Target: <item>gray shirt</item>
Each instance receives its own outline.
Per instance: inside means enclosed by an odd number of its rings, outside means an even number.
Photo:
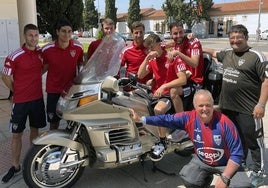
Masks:
[[[249,48],[249,49],[243,52],[234,52],[233,49],[228,49],[221,51],[217,53],[217,60],[223,63],[223,78],[221,94],[220,99],[220,108],[235,111],[242,113],[248,114],[252,114],[254,108],[257,103],[260,96],[261,88],[261,84],[265,77],[265,70],[268,71],[267,63],[263,63],[265,60],[265,56],[259,52],[256,51]]]

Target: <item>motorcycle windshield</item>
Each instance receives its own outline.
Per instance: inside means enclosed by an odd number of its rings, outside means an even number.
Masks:
[[[120,67],[121,62],[120,61],[120,55],[122,50],[125,46],[125,42],[121,36],[118,33],[114,32],[113,34],[105,36],[100,44],[86,64],[82,69],[80,73],[78,74],[74,80],[75,85],[76,84],[83,84],[95,82],[99,82],[103,81],[105,77],[110,76],[115,76],[118,74]]]

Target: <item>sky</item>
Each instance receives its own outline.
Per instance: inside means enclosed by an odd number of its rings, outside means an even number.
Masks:
[[[164,0],[140,0],[140,8],[148,8],[161,9],[162,4],[166,1]],[[129,0],[115,0],[116,4],[117,9],[118,7],[117,13],[127,13],[129,5]],[[103,15],[105,12],[105,0],[95,0],[95,5],[97,9],[99,9],[101,14]],[[243,0],[214,0],[214,3],[225,3],[230,2],[241,1]]]

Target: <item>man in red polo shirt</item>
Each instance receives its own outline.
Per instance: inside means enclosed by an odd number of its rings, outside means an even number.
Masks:
[[[30,134],[30,144],[38,135],[38,128],[42,128],[46,126],[45,108],[43,99],[42,86],[42,66],[43,64],[41,54],[41,49],[37,46],[39,38],[38,26],[31,24],[27,24],[24,28],[24,32],[25,44],[20,48],[10,53],[6,59],[2,72],[2,78],[5,84],[10,90],[14,92],[13,103],[10,124],[10,130],[12,133],[12,166],[6,175],[2,179],[2,183],[7,183],[17,174],[21,171],[20,162],[20,158],[22,146],[22,137],[27,118],[29,116]]]
[[[164,47],[161,46],[161,40],[159,36],[155,34],[151,34],[145,39],[144,43],[145,47],[150,51],[140,66],[138,73],[138,78],[143,78],[150,73],[152,73],[155,81],[152,87],[152,92],[154,97],[158,98],[157,104],[155,105],[154,110],[155,115],[164,114],[169,111],[171,107],[171,103],[169,95],[169,90],[172,88],[177,88],[181,87],[186,84],[187,80],[185,70],[186,72],[186,66],[184,62],[179,58],[174,59],[175,62],[169,62],[167,56],[167,52]],[[151,154],[151,160],[156,161],[160,160],[163,156],[166,145],[166,128],[162,127],[158,127],[159,136],[161,141],[155,145]]]
[[[169,27],[172,38],[174,42],[174,46],[173,50],[169,54],[169,58],[172,59],[178,55],[186,64],[187,68],[188,75],[187,73],[188,79],[187,84],[184,88],[184,97],[185,95],[189,97],[183,99],[184,106],[184,110],[189,110],[193,109],[193,98],[195,91],[202,88],[203,84],[204,63],[203,52],[201,44],[199,40],[195,37],[190,39],[185,35],[183,25],[182,23],[174,22],[176,23],[171,23]],[[180,95],[176,88],[171,90],[171,96],[173,99],[172,95]]]
[[[130,28],[133,40],[133,42],[129,45],[124,48],[121,55],[121,66],[126,68],[125,76],[127,77],[129,73],[132,73],[137,74],[138,71],[140,66],[147,55],[147,50],[144,46],[143,44],[144,40],[145,27],[143,23],[139,21],[133,22]],[[141,83],[145,84],[148,80],[152,78],[152,74],[148,74],[143,78],[137,80]],[[125,89],[128,91],[131,89],[127,88]]]
[[[78,41],[71,39],[72,31],[72,27],[69,21],[65,20],[62,20],[57,23],[56,32],[58,36],[58,39],[46,45],[42,48],[44,64],[44,71],[47,71],[46,87],[47,97],[47,118],[50,123],[50,129],[57,129],[59,125],[60,118],[56,114],[56,106],[61,93],[68,83],[73,80],[76,75],[76,71],[79,65],[82,65],[84,61],[83,54],[83,47]]]
[[[103,38],[106,35],[112,34],[114,32],[115,28],[115,24],[113,20],[109,18],[107,18],[102,21],[102,31],[104,35]],[[87,55],[87,59],[88,61],[98,47],[102,41],[102,37],[101,39],[99,39],[95,41],[91,42],[88,48]]]

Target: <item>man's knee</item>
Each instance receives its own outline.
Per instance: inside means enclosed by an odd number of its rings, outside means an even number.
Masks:
[[[164,114],[166,113],[166,109],[164,108],[159,107],[155,107],[154,110],[155,115],[159,115]]]

